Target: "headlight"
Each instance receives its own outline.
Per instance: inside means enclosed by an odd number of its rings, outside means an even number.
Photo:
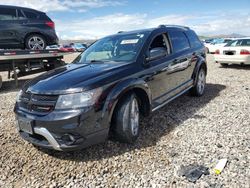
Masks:
[[[80,93],[68,94],[64,95],[60,95],[56,104],[55,110],[56,109],[74,109],[79,108],[86,107],[94,105],[98,98],[101,94],[102,90],[101,88],[98,88],[96,89]]]
[[[23,92],[21,91],[23,90],[20,90],[17,95],[16,98],[16,102],[20,102],[21,100],[20,99]]]

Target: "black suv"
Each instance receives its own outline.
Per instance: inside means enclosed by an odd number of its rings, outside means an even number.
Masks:
[[[198,96],[203,95],[205,85],[207,69],[205,57],[205,49],[194,31],[186,27],[178,26],[167,26],[163,25],[156,28],[119,33],[99,40],[92,45],[69,65],[48,72],[26,83],[18,95],[14,111],[17,117],[19,133],[24,139],[36,145],[57,150],[69,150],[81,148],[101,142],[110,136],[122,142],[133,143],[140,133],[139,122],[141,115],[146,116],[151,112],[158,109],[190,89],[191,94]]]
[[[47,45],[52,45],[58,43],[58,38],[55,32],[55,25],[53,21],[44,13],[39,11],[27,8],[12,6],[8,6],[0,5],[0,48],[8,49],[15,48],[23,48],[35,50],[40,50],[45,49]]]

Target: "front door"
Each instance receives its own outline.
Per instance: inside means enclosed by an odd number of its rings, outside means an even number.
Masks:
[[[165,50],[166,55],[147,62],[147,65],[145,69],[145,80],[149,86],[152,94],[153,106],[153,108],[157,106],[162,104],[168,98],[168,94],[174,89],[175,85],[174,73],[172,74],[168,74],[169,68],[169,66],[172,62],[173,56],[171,52],[171,49],[168,37],[166,33],[163,33],[158,35],[153,39],[148,48],[148,54],[150,54],[150,52],[159,50],[163,51]]]

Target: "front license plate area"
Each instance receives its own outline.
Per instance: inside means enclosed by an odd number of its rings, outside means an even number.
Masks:
[[[32,121],[28,119],[24,118],[18,118],[18,122],[19,130],[30,134],[33,134]]]

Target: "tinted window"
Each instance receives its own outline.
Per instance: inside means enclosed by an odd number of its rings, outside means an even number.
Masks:
[[[18,10],[18,19],[27,19],[25,17],[21,11],[22,10]]]
[[[44,20],[52,21],[51,20],[45,13],[40,13],[39,15],[39,19]]]
[[[201,46],[201,42],[198,37],[193,31],[189,31],[188,33],[187,31],[187,36],[189,40],[190,44],[192,48],[200,47]]]
[[[134,61],[143,46],[144,43],[149,33],[147,32],[141,32],[143,33],[121,34],[106,37],[102,39],[99,40],[92,45],[73,62],[76,63],[84,63],[94,61],[112,62],[115,63],[124,62],[129,62]]]
[[[35,19],[39,16],[35,13],[30,11],[23,10],[25,11],[23,11],[27,18],[31,19]]]
[[[186,49],[190,48],[189,42],[186,36],[183,32],[177,31],[173,31],[169,32],[171,43],[172,41],[172,46],[175,53],[178,52],[182,51]]]
[[[170,51],[170,48],[168,39],[166,34],[162,34],[160,35],[159,35],[156,37],[154,39],[151,43],[149,49],[149,51],[153,50],[159,48],[157,49],[161,48],[165,50],[167,54],[168,53],[169,55]]]
[[[17,19],[16,14],[16,9],[2,8],[0,8],[0,20],[15,20]]]
[[[240,40],[236,40],[232,41],[225,46],[233,46],[231,47],[240,46],[250,46],[250,39],[238,39]]]
[[[226,40],[225,38],[224,43],[228,43],[232,41],[233,40],[227,39]]]
[[[243,39],[241,45],[242,46],[250,46],[250,39]]]

